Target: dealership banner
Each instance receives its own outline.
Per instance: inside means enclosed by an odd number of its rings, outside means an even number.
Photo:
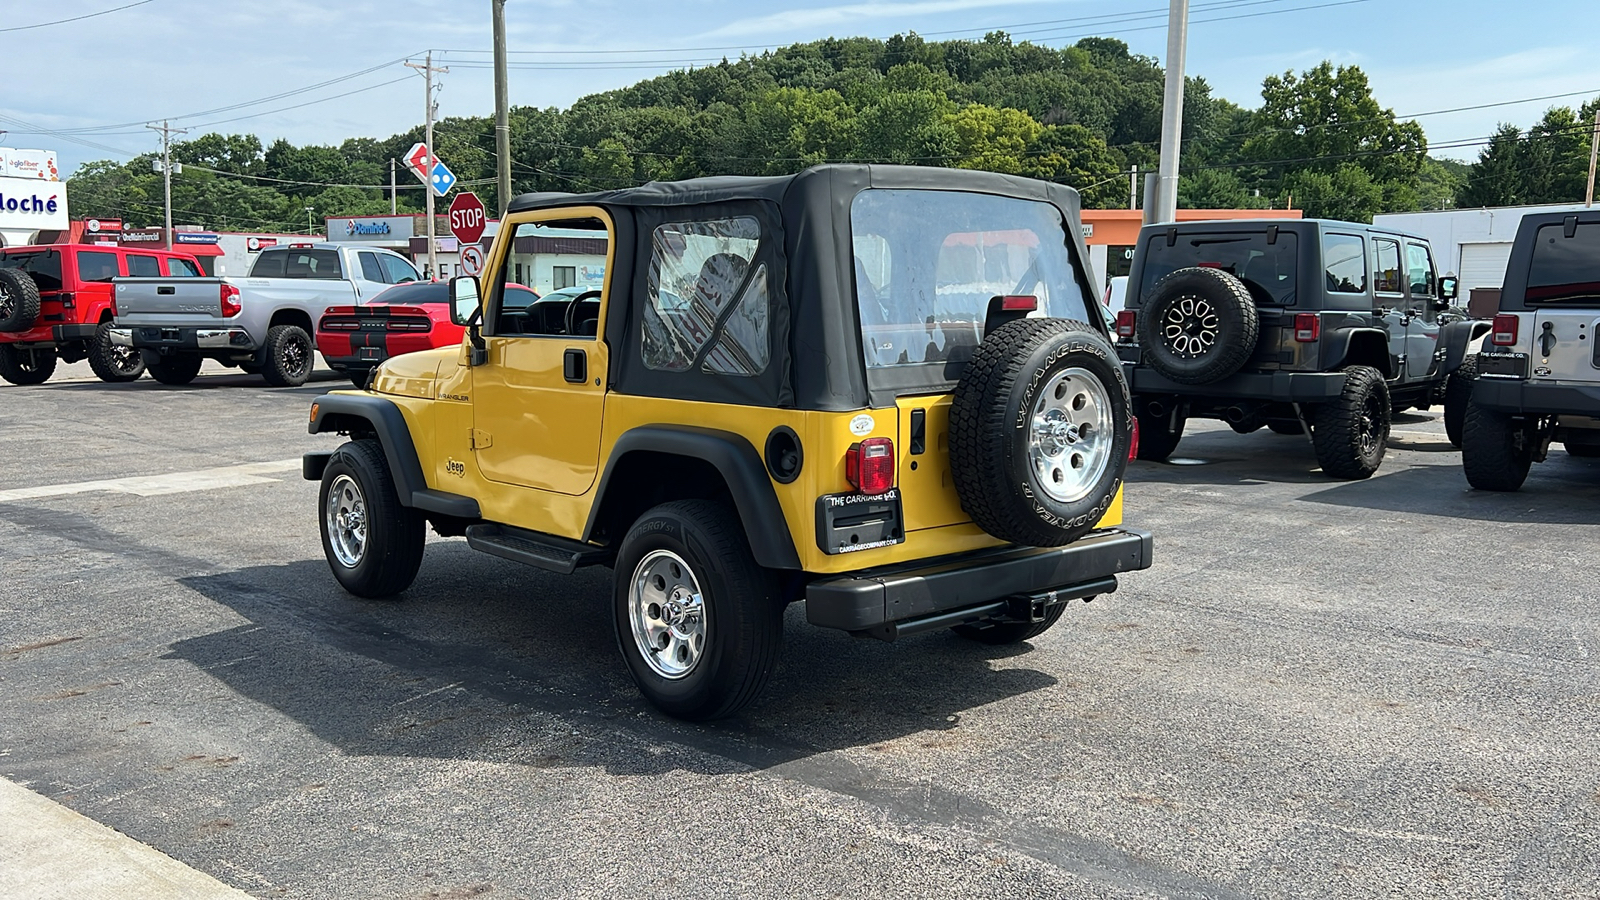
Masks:
[[[0,229],[24,231],[53,230],[68,230],[70,226],[68,214],[65,184],[58,181],[41,180],[34,178],[0,177]]]

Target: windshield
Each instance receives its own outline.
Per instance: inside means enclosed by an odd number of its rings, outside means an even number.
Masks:
[[[1197,266],[1220,268],[1238,277],[1250,290],[1257,304],[1290,306],[1295,304],[1296,289],[1297,238],[1293,232],[1280,231],[1275,243],[1269,243],[1267,233],[1179,234],[1175,243],[1168,247],[1167,235],[1160,233],[1150,236],[1144,245],[1145,256],[1139,296],[1148,299],[1161,278],[1179,269]]]
[[[1600,223],[1578,224],[1572,238],[1565,237],[1565,227],[1561,224],[1546,225],[1539,228],[1535,239],[1525,298],[1530,303],[1582,302],[1589,306],[1600,302]]]
[[[61,257],[57,251],[7,252],[0,255],[0,267],[19,269],[30,275],[41,292],[53,292],[62,290],[61,275]]]
[[[855,286],[867,366],[881,368],[964,362],[979,342],[990,298],[1001,295],[1032,295],[1039,301],[1039,315],[1087,320],[1087,308],[1067,242],[1062,214],[1047,202],[954,191],[876,189],[858,193],[851,210]]]

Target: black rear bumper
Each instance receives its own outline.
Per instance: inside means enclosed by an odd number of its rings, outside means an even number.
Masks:
[[[55,342],[60,343],[68,343],[95,339],[99,324],[67,324],[53,326],[52,335]]]
[[[1544,383],[1512,378],[1480,377],[1474,382],[1472,400],[1476,406],[1503,412],[1534,415],[1582,415],[1600,417],[1600,384],[1578,384]]]
[[[883,568],[816,580],[806,588],[807,619],[811,624],[892,639],[897,635],[987,619],[1016,617],[1018,609],[1037,608],[1115,590],[1117,573],[1146,569],[1151,565],[1152,539],[1150,533],[1121,527],[1093,533],[1063,548],[1005,548],[964,555],[930,564]]]
[[[1172,381],[1150,367],[1123,361],[1124,374],[1134,394],[1166,394],[1295,403],[1322,403],[1338,398],[1343,390],[1345,376],[1343,372],[1290,372],[1238,373],[1215,382],[1201,385],[1188,385]]]

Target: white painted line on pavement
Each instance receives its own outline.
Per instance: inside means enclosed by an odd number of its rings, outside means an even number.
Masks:
[[[0,859],[7,861],[0,869],[0,896],[36,900],[251,900],[249,895],[185,865],[154,849],[11,781],[0,778],[0,818],[7,826],[0,829]]]
[[[135,476],[123,478],[0,490],[0,502],[10,502],[94,492],[123,493],[146,497],[238,486],[273,483],[281,480],[261,476],[299,470],[301,466],[301,459],[289,459],[151,476]]]

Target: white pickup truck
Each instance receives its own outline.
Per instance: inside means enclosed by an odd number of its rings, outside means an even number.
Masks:
[[[153,378],[168,385],[192,382],[206,357],[263,376],[271,386],[300,386],[313,371],[315,323],[329,306],[364,305],[392,285],[420,280],[417,270],[403,257],[386,249],[319,243],[262,250],[246,278],[181,278],[131,277],[114,279],[115,323],[109,334],[112,344],[141,350]]]

